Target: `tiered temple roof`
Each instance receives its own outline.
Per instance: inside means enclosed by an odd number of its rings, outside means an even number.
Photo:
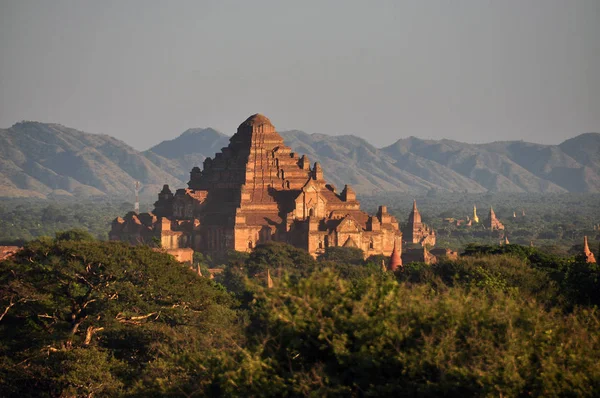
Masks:
[[[318,162],[311,165],[307,155],[298,156],[283,141],[268,118],[256,113],[243,122],[231,138],[230,143],[212,158],[205,159],[202,170],[196,166],[192,169],[187,189],[178,189],[174,195],[166,185],[160,193],[154,211],[155,223],[148,226],[160,237],[163,246],[175,248],[185,244],[199,251],[222,252],[227,249],[250,250],[258,243],[270,240],[284,241],[306,249],[315,256],[329,246],[351,245],[362,249],[367,254],[391,254],[395,244],[402,250],[401,234],[396,221],[383,205],[374,217],[362,211],[353,189],[346,185],[341,193],[325,181],[322,168]],[[137,223],[132,216],[129,220],[117,219],[113,224],[111,238],[133,240],[139,238],[127,235],[128,228],[145,233],[144,222]],[[175,232],[183,234],[167,241],[162,237]],[[158,224],[168,224],[172,228],[156,228]],[[131,228],[127,224],[138,225]]]

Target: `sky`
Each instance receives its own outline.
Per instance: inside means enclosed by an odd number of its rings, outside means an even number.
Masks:
[[[302,1],[100,0],[0,0],[0,129],[25,119],[58,123],[87,132],[112,135],[139,149],[146,149],[166,139],[173,139],[188,128],[212,127],[229,135],[251,114],[262,113],[269,117],[278,131],[297,129],[310,133],[359,135],[380,148],[408,135],[431,140],[445,138],[474,143],[502,140],[519,140],[555,144],[584,132],[600,132],[600,0],[526,0]]]

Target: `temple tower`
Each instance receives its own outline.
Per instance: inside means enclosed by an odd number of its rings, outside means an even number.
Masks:
[[[419,232],[422,227],[422,219],[419,211],[417,207],[416,200],[413,200],[413,206],[408,218],[406,227],[403,232],[405,241],[411,243],[419,243],[420,239]]]
[[[435,232],[426,225],[422,223],[422,217],[417,207],[416,200],[414,200],[412,209],[405,226],[402,231],[405,242],[413,244],[420,244],[423,246],[427,245],[434,246],[436,241]]]
[[[504,230],[504,225],[498,220],[492,207],[490,207],[489,213],[485,223],[486,228],[488,228],[491,230]]]
[[[479,218],[477,214],[477,209],[475,205],[473,207],[473,216],[472,218],[473,222],[478,223],[479,223]]]

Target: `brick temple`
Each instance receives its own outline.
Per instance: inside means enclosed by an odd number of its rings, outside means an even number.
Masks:
[[[418,244],[422,246],[435,246],[436,242],[436,236],[434,230],[422,222],[421,215],[417,207],[416,199],[414,200],[412,210],[403,229],[402,227],[403,238],[406,243]]]
[[[159,195],[153,212],[139,214],[132,212],[113,221],[109,239],[128,241],[133,244],[160,241],[162,248],[184,261],[191,258],[192,250],[214,255],[230,250],[251,251],[257,244],[273,240],[285,242],[306,250],[314,256],[324,252],[327,247],[334,246],[354,247],[362,249],[367,257],[376,254],[391,255],[395,246],[398,253],[402,253],[402,237],[397,220],[388,213],[386,206],[380,206],[376,215],[370,215],[362,211],[353,189],[347,185],[339,192],[325,181],[322,169],[318,162],[311,164],[308,157],[296,155],[283,141],[268,118],[256,113],[242,123],[228,145],[212,158],[205,159],[202,170],[195,166],[191,171],[187,189],[178,189],[174,194],[166,184]]]
[[[494,211],[492,207],[490,207],[490,208],[487,219],[485,220],[484,225],[487,229],[494,230],[504,230],[505,228],[503,224],[498,220]]]

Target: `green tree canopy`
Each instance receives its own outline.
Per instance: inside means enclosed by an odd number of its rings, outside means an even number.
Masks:
[[[55,237],[56,235],[56,240],[61,241],[69,240],[72,241],[90,241],[95,239],[88,231],[81,229],[70,229],[72,230],[56,232]]]
[[[207,352],[238,344],[241,337],[234,301],[229,294],[212,281],[202,278],[167,255],[143,246],[133,247],[120,242],[106,242],[66,239],[33,241],[9,261],[0,262],[0,334],[1,338],[0,395],[6,396],[27,391],[32,395],[112,395],[140,385],[159,391],[169,388],[181,378],[187,379],[186,366],[190,361],[207,356]]]
[[[327,248],[323,254],[319,258],[320,261],[330,261],[339,263],[344,264],[349,264],[362,265],[364,262],[364,253],[361,249],[353,247],[334,247],[332,246]]]
[[[362,284],[354,285],[342,279],[333,271],[317,272],[296,284],[281,285],[258,294],[253,312],[254,324],[251,335],[255,344],[240,365],[246,372],[230,371],[226,374],[242,394],[278,396],[294,395],[341,396],[484,396],[565,395],[594,396],[600,386],[600,365],[596,359],[600,354],[600,319],[597,310],[577,311],[567,316],[555,311],[547,312],[534,301],[494,291],[473,287],[468,291],[460,287],[436,292],[426,285],[416,286],[370,277]]]
[[[253,276],[265,273],[268,267],[271,271],[277,270],[286,271],[294,274],[305,275],[309,274],[314,268],[316,264],[315,260],[306,251],[285,243],[273,241],[257,245],[255,249],[250,254],[245,263],[248,275]]]

